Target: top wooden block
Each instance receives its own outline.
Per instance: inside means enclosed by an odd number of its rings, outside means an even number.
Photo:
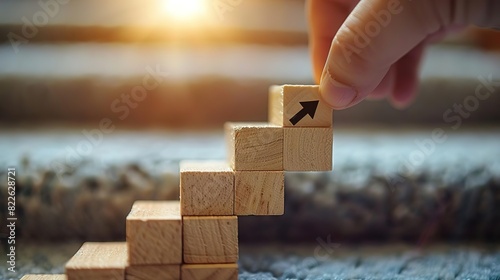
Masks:
[[[275,125],[286,127],[331,127],[333,122],[333,111],[321,98],[319,92],[319,86],[297,85],[283,85],[281,86],[271,86],[269,92],[269,122]]]

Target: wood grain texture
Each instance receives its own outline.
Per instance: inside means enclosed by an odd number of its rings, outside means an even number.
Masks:
[[[234,207],[234,174],[226,161],[182,161],[180,164],[180,184],[181,214],[185,216],[233,215]]]
[[[90,279],[97,280],[123,280],[125,276],[125,269],[127,265],[127,246],[125,242],[116,242],[98,243],[88,242],[83,244],[81,248],[77,252],[68,262],[65,267],[67,279],[70,280],[86,280]]]
[[[136,201],[133,206],[126,220],[126,231],[129,259],[129,263],[133,265],[154,264],[180,264],[182,261],[182,219],[180,213],[180,201]]]
[[[284,214],[284,172],[280,171],[235,171],[235,215],[280,215]]]
[[[126,268],[126,280],[154,280],[158,279],[167,280],[181,280],[180,269],[181,265],[141,265],[139,266],[130,266]]]
[[[225,130],[228,158],[231,168],[236,171],[245,171],[249,170],[260,171],[278,171],[283,170],[283,131],[281,127],[264,123],[225,123]]]
[[[238,224],[236,216],[209,216],[203,217],[183,216],[184,263],[199,264],[235,263],[238,259]]]
[[[28,274],[30,275],[25,275],[19,280],[65,280],[67,279],[66,275],[60,274],[55,274],[51,275],[45,274]]]
[[[186,264],[182,266],[181,271],[182,279],[185,280],[238,280],[238,264]]]
[[[284,128],[284,171],[328,171],[332,170],[333,134],[333,128]]]
[[[286,127],[331,127],[333,123],[333,111],[321,98],[319,92],[319,86],[313,85],[283,85],[281,86],[271,86],[269,90],[269,110],[268,114],[269,122],[275,125]],[[299,102],[316,101],[317,99],[319,102],[313,119],[308,115],[301,119],[297,124],[293,125],[290,121],[291,118],[304,108]]]

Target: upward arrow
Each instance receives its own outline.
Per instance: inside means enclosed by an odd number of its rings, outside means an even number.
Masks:
[[[314,101],[310,101],[300,102],[303,108],[289,120],[292,124],[293,125],[295,125],[307,115],[309,115],[313,120],[316,112],[319,101],[320,100],[316,100]]]

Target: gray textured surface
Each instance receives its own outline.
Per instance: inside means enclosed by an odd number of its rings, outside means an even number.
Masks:
[[[242,245],[240,255],[240,279],[269,280],[275,279],[286,280],[331,280],[335,279],[384,280],[408,279],[463,280],[495,280],[500,279],[500,251],[497,245],[475,245],[437,244],[422,248],[410,245],[371,245],[355,246],[343,244],[334,244],[319,243],[308,245],[293,245],[281,246],[265,245],[248,247]],[[4,269],[0,270],[0,279],[17,279],[21,275],[28,273],[64,273],[64,264],[77,250],[80,244],[76,243],[40,244],[19,242],[23,245],[18,251],[18,272],[14,274],[7,274]]]
[[[331,234],[334,240],[408,240],[426,242],[430,240],[500,240],[500,131],[495,128],[453,131],[442,125],[448,137],[446,141],[435,146],[423,160],[408,164],[416,153],[423,151],[416,143],[429,138],[433,128],[400,130],[375,128],[355,129],[335,128],[335,171],[326,173],[288,174],[286,180],[286,214],[279,217],[240,217],[240,239],[244,242],[254,241],[313,242],[317,236]],[[138,199],[178,199],[178,160],[183,159],[222,159],[224,155],[223,138],[221,132],[117,131],[104,137],[101,143],[78,162],[70,151],[76,148],[84,138],[79,130],[12,130],[4,129],[0,139],[2,179],[6,165],[18,166],[18,210],[20,235],[40,239],[78,238],[84,240],[103,240],[124,238],[124,221],[132,203]]]
[[[240,279],[270,280],[275,279],[325,279],[443,279],[500,279],[500,252],[499,248],[500,202],[500,132],[499,128],[463,129],[454,132],[443,123],[448,139],[436,146],[423,161],[404,169],[400,168],[419,147],[415,142],[428,139],[433,128],[403,130],[375,128],[351,129],[335,128],[335,171],[326,173],[288,174],[286,185],[286,215],[279,217],[240,217]],[[67,161],[66,157],[85,139],[80,129],[4,129],[0,141],[0,164],[2,171],[8,166],[16,166],[18,171],[18,195],[19,234],[38,241],[18,240],[18,274],[8,276],[5,269],[0,269],[0,279],[15,279],[26,273],[61,273],[65,262],[74,254],[81,243],[45,243],[40,240],[60,240],[68,237],[89,240],[123,239],[124,219],[132,202],[138,199],[175,199],[178,195],[178,160],[188,158],[196,159],[224,158],[223,138],[221,132],[122,131],[109,134],[84,157]],[[402,239],[411,240],[412,245],[349,245],[349,240],[364,244],[368,240],[396,241]],[[493,240],[491,244],[465,246],[466,242],[432,245],[435,239],[448,240]],[[59,178],[53,162],[65,164],[63,176]],[[294,245],[299,241],[311,244],[302,246]],[[4,264],[4,254],[0,254],[0,261]],[[283,244],[271,246],[276,240]],[[248,245],[256,241],[264,244]]]

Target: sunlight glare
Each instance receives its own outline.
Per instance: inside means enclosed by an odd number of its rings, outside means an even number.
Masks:
[[[202,15],[205,11],[205,5],[204,0],[163,0],[163,6],[164,10],[168,15],[174,19],[183,21],[188,20],[192,20]]]

